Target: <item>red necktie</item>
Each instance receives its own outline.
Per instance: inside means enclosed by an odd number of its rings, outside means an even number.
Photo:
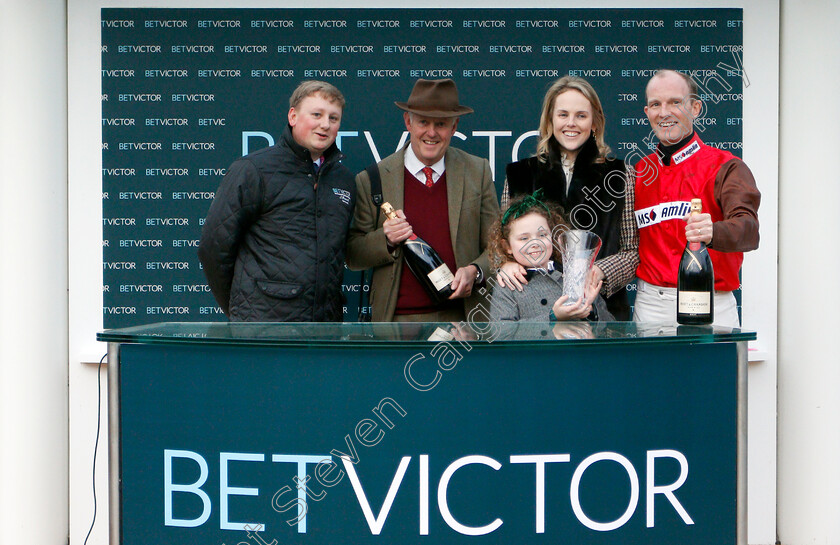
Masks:
[[[425,185],[429,188],[433,187],[434,184],[432,176],[433,171],[432,168],[427,166],[422,169],[422,171],[425,175],[426,176]]]

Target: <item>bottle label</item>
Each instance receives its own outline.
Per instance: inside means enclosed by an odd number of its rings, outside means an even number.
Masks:
[[[437,342],[443,341],[448,342],[455,340],[455,337],[450,333],[439,327],[438,326],[428,339],[428,341]]]
[[[686,291],[679,291],[679,301],[678,312],[682,314],[709,314],[711,311],[711,294],[708,292]]]
[[[444,263],[426,275],[438,291],[442,290],[447,286],[451,284],[454,279],[454,276],[448,266]]]

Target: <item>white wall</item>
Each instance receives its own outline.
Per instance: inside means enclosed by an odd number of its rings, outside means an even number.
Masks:
[[[779,320],[779,355],[778,536],[783,545],[817,544],[840,545],[840,359],[837,355],[839,292],[834,281],[840,267],[840,255],[833,246],[840,233],[837,220],[837,206],[840,201],[840,177],[836,163],[840,146],[840,53],[840,3],[835,0],[782,3],[781,62],[781,130],[780,144],[783,154],[780,161]]]
[[[776,46],[779,28],[779,3],[757,1],[744,4],[744,66],[750,85],[744,89],[743,135],[744,145],[743,158],[754,174],[762,196],[759,214],[761,242],[759,250],[746,254],[742,274],[743,291],[742,310],[744,328],[758,332],[758,341],[751,344],[750,366],[748,376],[748,542],[752,545],[769,545],[775,543],[776,511],[776,389],[777,381],[776,338],[777,314],[775,294],[777,282],[778,192],[778,51]]]
[[[67,439],[68,428],[67,393],[67,145],[66,16],[64,0],[32,0],[14,3],[4,1],[0,9],[0,182],[0,544],[27,543],[62,545],[67,543],[68,492]]]
[[[95,342],[95,333],[102,328],[101,179],[100,64],[99,41],[101,7],[301,7],[290,0],[253,0],[244,5],[230,0],[68,0],[70,139],[69,157],[70,265],[70,528],[72,544],[81,544],[90,523],[93,507],[91,491],[91,460],[96,420],[96,368],[80,363],[98,361],[106,348]],[[763,196],[760,212],[762,248],[747,255],[744,267],[744,328],[760,332],[749,374],[749,542],[757,545],[773,544],[776,538],[776,293],[778,169],[778,58],[779,0],[702,1],[682,0],[655,4],[649,0],[572,0],[561,7],[744,7],[744,66],[751,83],[744,90],[744,158],[753,171]],[[99,508],[98,521],[90,544],[107,543],[106,468],[106,449],[101,448],[97,468]],[[455,4],[427,1],[415,2],[412,7],[509,7],[505,0],[459,0]],[[340,0],[329,0],[320,7],[403,7],[397,0],[361,1],[349,4]],[[557,7],[555,0],[531,0],[516,7]]]

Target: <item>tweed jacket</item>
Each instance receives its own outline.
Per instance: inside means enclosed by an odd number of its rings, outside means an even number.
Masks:
[[[498,286],[494,287],[491,297],[490,314],[491,321],[549,321],[552,308],[554,304],[563,294],[563,274],[556,270],[548,274],[533,271],[529,271],[528,283],[521,292]],[[605,302],[600,293],[593,304],[598,321],[616,321],[613,316],[608,310]]]
[[[450,147],[445,154],[448,211],[451,240],[458,269],[473,264],[477,265],[486,279],[491,271],[486,250],[493,222],[499,217],[499,206],[489,161]],[[347,251],[347,265],[352,270],[374,269],[370,291],[372,321],[393,321],[403,266],[402,248],[398,248],[394,253],[389,252],[382,225],[387,218],[380,212],[378,222],[375,226],[376,210],[371,198],[370,178],[364,170],[356,176],[357,198],[353,223],[349,231]],[[384,201],[399,209],[404,208],[404,161],[405,147],[380,162],[379,167]],[[487,321],[486,298],[476,286],[469,298],[464,299],[465,314],[471,321]]]

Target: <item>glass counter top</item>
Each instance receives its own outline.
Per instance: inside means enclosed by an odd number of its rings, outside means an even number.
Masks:
[[[757,333],[734,328],[711,326],[685,326],[673,324],[639,324],[632,322],[563,322],[431,323],[305,323],[169,322],[102,331],[97,334],[97,340],[102,342],[156,344],[211,344],[257,346],[327,346],[347,348],[389,345],[400,346],[442,342],[453,342],[502,345],[540,343],[590,345],[647,343],[651,344],[737,342],[755,340]]]

